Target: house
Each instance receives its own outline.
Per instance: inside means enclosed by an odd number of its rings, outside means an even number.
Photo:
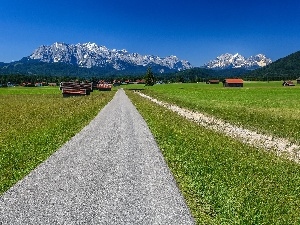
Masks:
[[[133,84],[134,82],[130,80],[125,80],[125,83],[129,84]]]
[[[243,80],[241,79],[225,79],[223,82],[223,86],[226,87],[243,87]]]
[[[112,87],[112,85],[111,84],[103,83],[99,83],[97,86],[98,90],[101,91],[111,91]]]
[[[113,84],[114,87],[119,86],[121,85],[121,81],[119,80],[115,80],[114,79]]]
[[[282,84],[282,86],[295,86],[295,84],[291,81],[284,81]]]
[[[136,83],[139,84],[145,84],[146,82],[146,80],[144,79],[138,80],[140,79],[136,80]]]
[[[298,85],[299,83],[300,85],[300,77],[296,80]]]
[[[42,87],[44,85],[42,83],[38,82],[36,84],[35,82],[35,87]]]
[[[107,82],[104,80],[100,80],[96,86],[96,90],[97,89],[100,91],[111,91],[113,85],[111,83]],[[114,86],[116,83],[116,81],[114,81]]]
[[[15,87],[15,85],[13,83],[9,82],[7,83],[7,87]]]
[[[219,84],[219,80],[209,80],[205,83],[210,84]]]

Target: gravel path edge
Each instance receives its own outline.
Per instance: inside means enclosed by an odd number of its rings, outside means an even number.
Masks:
[[[143,97],[180,115],[190,120],[195,122],[204,127],[215,131],[220,132],[228,136],[239,140],[242,142],[250,145],[257,148],[262,148],[268,151],[273,151],[279,156],[283,156],[295,162],[300,163],[300,146],[291,142],[284,138],[280,138],[269,135],[260,134],[260,133],[234,125],[212,116],[209,116],[199,112],[195,112],[178,106],[161,101],[144,94],[140,92],[135,92]]]

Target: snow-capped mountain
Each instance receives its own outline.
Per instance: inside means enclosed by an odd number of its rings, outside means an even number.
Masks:
[[[226,53],[219,56],[215,59],[211,61],[204,65],[204,68],[215,69],[223,69],[238,68],[242,68],[251,70],[252,69],[256,69],[267,65],[273,62],[272,61],[272,60],[268,58],[264,55],[260,54],[246,58],[238,53],[233,55],[233,54]]]
[[[192,68],[191,64],[185,60],[180,60],[175,56],[170,56],[163,58],[158,56],[150,55],[142,55],[138,53],[130,53],[124,49],[123,50],[109,49],[104,46],[99,46],[94,43],[72,44],[60,43],[56,42],[50,46],[43,45],[36,49],[28,58],[50,63],[61,62],[76,65],[83,67],[90,68],[95,66],[100,67],[112,67],[117,70],[123,70],[131,66],[151,66],[155,65],[160,67],[160,72],[164,72],[164,68],[178,71],[187,69]]]

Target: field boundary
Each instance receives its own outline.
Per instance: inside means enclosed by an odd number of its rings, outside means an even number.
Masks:
[[[279,156],[283,156],[295,162],[300,163],[300,146],[294,143],[287,139],[258,133],[258,132],[243,128],[229,123],[215,117],[198,112],[196,112],[174,105],[161,101],[144,94],[140,92],[135,92],[145,98],[159,105],[171,110],[188,119],[195,122],[204,127],[215,131],[220,132],[232,138],[237,139],[242,142],[250,145],[257,148],[262,148],[268,151],[273,151]]]

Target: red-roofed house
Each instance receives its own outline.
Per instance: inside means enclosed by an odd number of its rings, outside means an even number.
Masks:
[[[223,82],[223,86],[226,87],[243,87],[243,80],[241,79],[225,79]]]

